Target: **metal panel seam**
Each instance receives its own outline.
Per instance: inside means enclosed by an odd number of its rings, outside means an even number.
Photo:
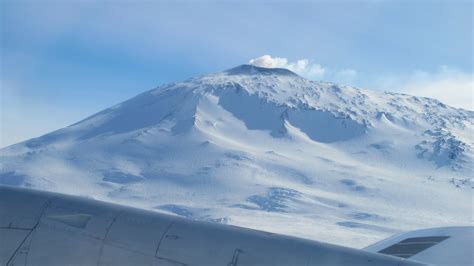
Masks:
[[[163,233],[163,234],[160,239],[157,246],[155,254],[155,257],[158,257],[158,252],[161,244],[165,236],[172,226],[175,224],[176,220],[174,220],[170,222]]]
[[[50,206],[54,199],[58,198],[55,196],[56,197],[52,197],[46,201],[46,203],[41,211],[41,212],[36,223],[31,230],[26,236],[9,259],[6,264],[7,266],[10,265],[11,262],[17,253],[20,248],[22,247],[25,242],[36,229],[38,226],[43,215],[48,207]],[[26,264],[27,258],[27,256],[25,260],[25,266],[27,263]]]
[[[110,230],[113,225],[117,220],[123,213],[124,211],[122,210],[117,213],[117,214],[113,219],[109,225],[107,226],[105,234],[103,240],[102,238],[102,243],[100,247],[98,259],[97,266],[98,264],[99,266],[103,251],[103,250],[105,243],[106,240]]]

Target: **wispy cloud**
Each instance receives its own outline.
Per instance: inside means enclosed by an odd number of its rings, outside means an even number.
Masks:
[[[337,70],[324,67],[320,64],[316,63],[312,60],[308,59],[299,59],[291,63],[287,58],[281,57],[273,57],[270,55],[264,55],[257,58],[249,60],[249,64],[262,67],[273,68],[285,68],[290,70],[304,77],[311,79],[329,79],[341,82],[349,81],[357,77],[357,72],[352,69],[345,69]]]
[[[403,92],[414,95],[434,98],[438,99],[447,104],[456,107],[463,108],[469,110],[474,110],[474,75],[471,73],[466,73],[456,69],[450,68],[446,66],[442,66],[435,72],[417,71],[401,83],[400,89]]]
[[[250,64],[262,67],[273,68],[286,68],[304,77],[314,80],[324,80],[349,85],[361,85],[368,88],[389,91],[396,91],[418,96],[435,98],[449,105],[470,110],[474,109],[473,103],[474,99],[474,77],[472,73],[467,73],[457,69],[446,66],[442,66],[434,71],[417,70],[410,74],[400,75],[386,74],[380,73],[376,78],[349,68],[336,69],[323,66],[309,59],[301,59],[291,62],[286,58],[282,57],[273,57],[270,55],[264,55],[249,61]]]
[[[364,87],[388,91],[400,92],[412,95],[433,98],[437,99],[444,103],[454,107],[470,110],[474,110],[474,74],[456,68],[445,66],[441,66],[436,69],[431,71],[423,70],[417,70],[407,74],[381,74],[377,77],[370,80],[365,77]]]

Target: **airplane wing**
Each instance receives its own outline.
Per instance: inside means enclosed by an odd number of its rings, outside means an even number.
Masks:
[[[201,265],[205,266],[222,265],[226,266],[259,265],[387,265],[427,265],[412,260],[397,253],[381,252],[380,248],[385,249],[385,245],[393,245],[398,239],[386,243],[382,242],[366,250],[361,250],[287,236],[232,226],[188,220],[178,217],[77,197],[14,187],[0,186],[0,265],[176,265]],[[448,239],[435,239],[439,242],[430,249],[458,238],[450,234]],[[443,261],[449,261],[453,257],[447,255]],[[466,256],[463,251],[457,255]],[[439,237],[449,235],[435,234]]]

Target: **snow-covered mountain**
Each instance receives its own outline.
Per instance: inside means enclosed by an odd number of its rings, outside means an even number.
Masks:
[[[158,87],[96,114],[75,124],[40,137],[2,149],[1,154],[0,183],[62,192],[167,212],[191,218],[227,223],[359,247],[399,231],[430,226],[473,224],[473,186],[474,112],[448,106],[436,100],[401,94],[359,89],[330,83],[309,81],[285,69],[269,69],[244,65],[225,71]]]

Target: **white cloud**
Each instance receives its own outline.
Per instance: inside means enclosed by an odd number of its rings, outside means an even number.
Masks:
[[[470,110],[474,110],[474,75],[462,72],[458,70],[443,66],[437,72],[431,73],[423,71],[417,71],[402,84],[401,89],[404,93],[420,96],[435,98],[449,105]]]
[[[261,67],[272,68],[286,68],[288,61],[286,58],[272,57],[269,55],[263,55],[263,56],[253,59],[249,60],[249,64]]]
[[[408,75],[383,75],[377,78],[369,77],[359,74],[355,69],[333,69],[322,66],[307,59],[301,59],[291,62],[286,58],[282,57],[273,57],[270,55],[265,55],[250,60],[249,64],[262,67],[273,68],[286,68],[300,75],[309,79],[323,79],[329,81],[350,85],[365,84],[368,88],[407,93],[413,95],[434,98],[439,100],[451,106],[472,110],[474,109],[474,80],[473,73],[469,74],[459,70],[445,66],[441,66],[438,70],[431,72],[418,70]]]
[[[285,68],[290,70],[298,74],[307,78],[314,79],[320,79],[324,77],[326,73],[326,69],[319,64],[313,63],[306,59],[300,59],[293,62],[289,62],[288,59],[279,57],[273,57],[269,55],[263,55],[263,56],[250,60],[249,64],[261,67],[272,68]]]
[[[474,110],[473,102],[474,100],[474,74],[465,72],[451,67],[441,66],[437,70],[433,71],[418,70],[406,75],[383,75],[378,78],[371,81],[366,79],[366,87],[389,91],[401,92],[412,95],[426,97],[435,98],[448,105],[459,108],[463,108],[469,110]]]

